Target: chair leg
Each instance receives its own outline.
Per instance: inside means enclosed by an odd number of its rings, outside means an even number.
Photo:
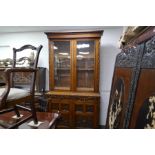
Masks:
[[[14,110],[16,115],[18,116],[16,117],[20,117],[20,114],[17,107],[15,106],[14,105]]]
[[[31,102],[30,101],[31,112],[32,110],[32,115],[34,123],[35,124],[39,123],[38,122],[37,115],[36,114],[35,103],[33,98]]]

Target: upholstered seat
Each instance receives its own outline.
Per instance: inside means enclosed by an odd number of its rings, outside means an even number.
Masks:
[[[16,100],[20,99],[24,97],[26,97],[30,95],[30,91],[22,89],[16,88],[10,88],[10,89],[9,93],[7,97],[7,102],[14,100]],[[5,88],[0,88],[0,95],[1,97],[4,92]]]

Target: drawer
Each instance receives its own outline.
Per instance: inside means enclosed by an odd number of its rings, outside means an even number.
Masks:
[[[69,114],[64,114],[64,112],[61,116],[61,118],[58,125],[58,128],[68,128],[69,129],[71,125],[71,118]]]

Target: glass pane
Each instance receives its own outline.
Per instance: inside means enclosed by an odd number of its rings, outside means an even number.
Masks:
[[[92,40],[90,41],[77,41],[77,87],[80,88],[93,88],[94,84],[94,41]]]
[[[61,87],[63,90],[63,87],[68,87],[69,89],[70,85],[70,41],[55,41],[53,43],[55,44],[53,45],[54,51],[54,79],[55,87]]]

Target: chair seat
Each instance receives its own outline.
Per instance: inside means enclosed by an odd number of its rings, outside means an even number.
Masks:
[[[7,98],[7,101],[10,101],[20,99],[22,98],[30,95],[30,92],[27,90],[25,90],[17,88],[11,88]],[[0,97],[2,95],[5,90],[5,88],[0,88]]]

